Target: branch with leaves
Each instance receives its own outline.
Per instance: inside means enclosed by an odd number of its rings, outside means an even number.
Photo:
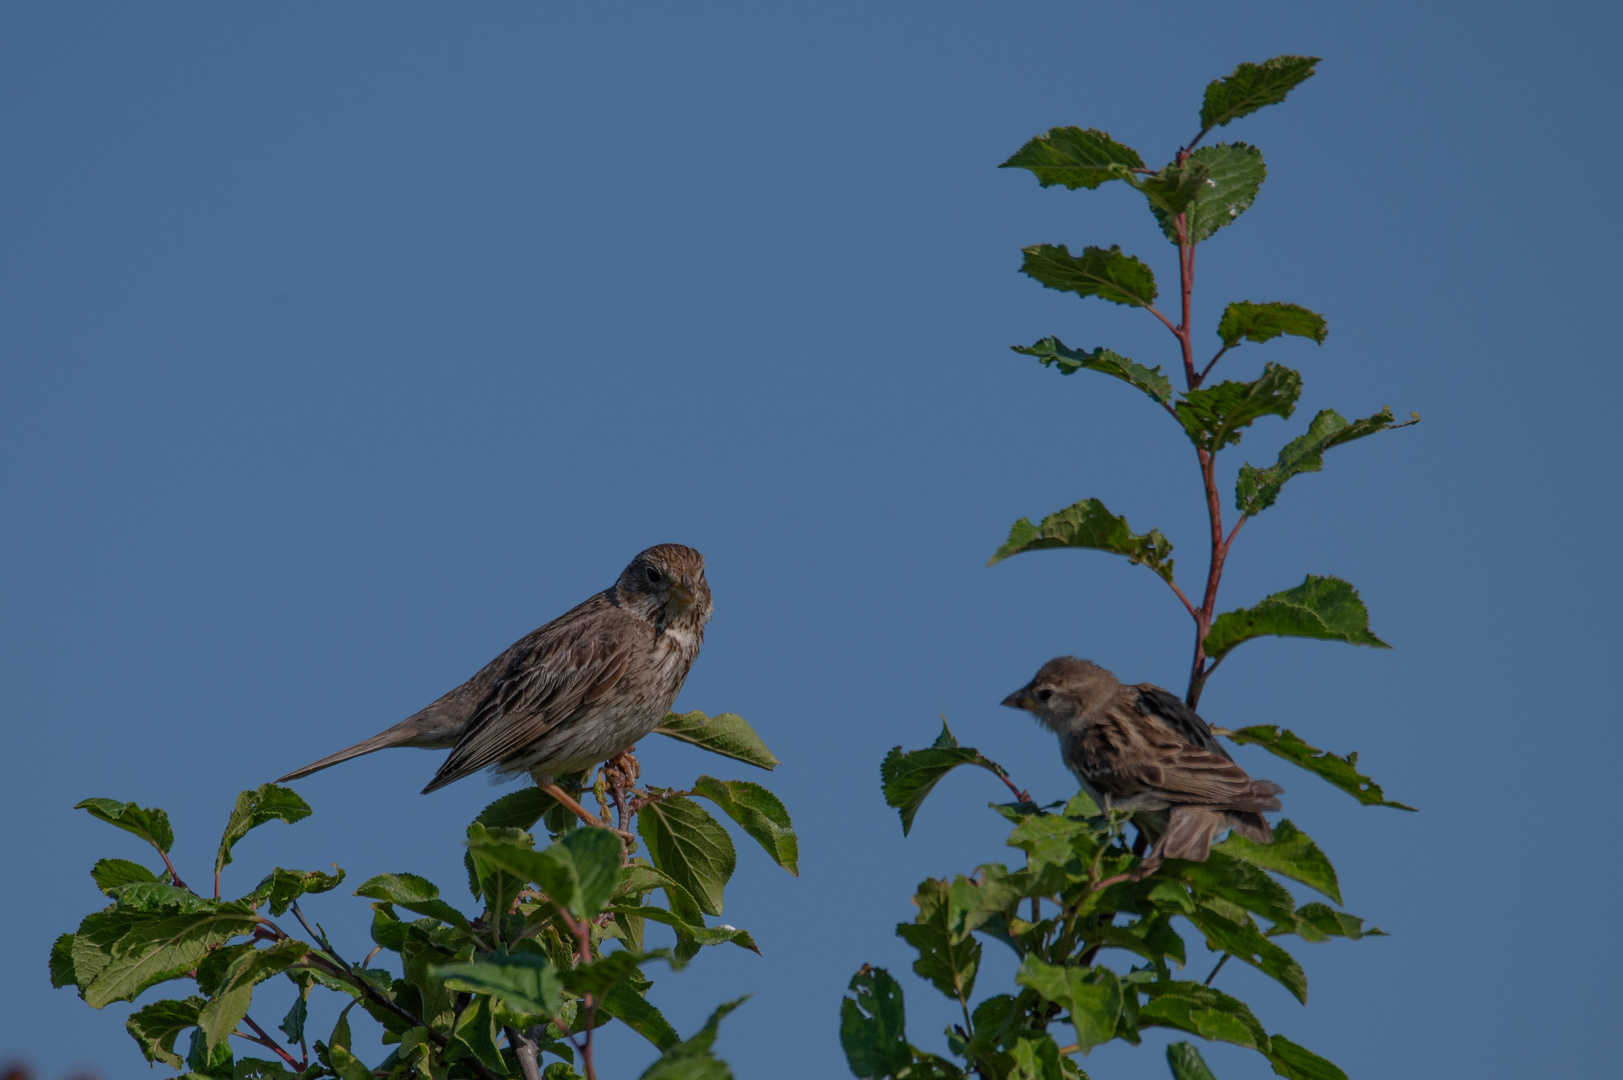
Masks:
[[[538,788],[521,789],[496,800],[467,828],[468,891],[483,910],[471,919],[425,878],[409,873],[377,874],[354,891],[371,902],[373,951],[357,964],[344,959],[298,907],[301,896],[333,890],[345,875],[275,868],[244,896],[221,898],[221,880],[240,840],[270,820],[294,823],[310,815],[311,807],[293,790],[272,783],[238,795],[215,858],[212,897],[188,890],[169,858],[175,835],[165,811],[107,799],[86,799],[79,808],[146,841],[164,861],[162,875],[131,859],[101,859],[91,875],[112,903],[55,942],[50,965],[53,986],[74,986],[91,1007],[136,1000],[158,985],[191,980],[197,993],[143,1002],[125,1025],[149,1060],[204,1078],[366,1078],[596,1080],[598,1033],[615,1020],[645,1038],[661,1053],[643,1080],[732,1076],[711,1051],[721,1019],[741,1002],[722,1005],[698,1033],[684,1041],[648,997],[647,963],[683,967],[705,946],[730,944],[759,952],[749,932],[707,920],[718,914],[737,859],[729,831],[695,800],[709,800],[791,874],[798,874],[797,837],[783,804],[759,783],[702,776],[686,790],[638,788],[634,758],[605,766],[592,786],[605,824],[618,812],[618,829],[577,828],[577,816]],[[740,716],[668,715],[658,732],[769,770],[779,762]],[[379,1024],[392,1051],[375,1066],[360,1062],[352,1040],[351,1016],[356,1007]],[[248,1013],[272,980],[285,980],[293,999],[275,1037]],[[345,1002],[331,1034],[311,1042],[306,1031],[309,997],[319,989]],[[675,948],[647,948],[644,930],[650,921],[672,930]],[[273,1056],[237,1057],[231,1039]],[[551,842],[539,848],[533,831],[540,823]],[[381,952],[395,961],[388,967],[371,963]],[[189,1030],[189,1049],[182,1055],[176,1043]]]

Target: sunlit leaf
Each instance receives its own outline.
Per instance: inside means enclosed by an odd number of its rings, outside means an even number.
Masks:
[[[1122,990],[1115,972],[1103,967],[1088,968],[1074,965],[1049,965],[1028,954],[1015,976],[1015,981],[1068,1010],[1070,1022],[1075,1029],[1079,1048],[1086,1051],[1114,1037],[1122,1006]]]
[[[1299,473],[1321,471],[1323,452],[1337,446],[1382,431],[1406,427],[1418,422],[1419,414],[1412,414],[1412,420],[1396,424],[1389,406],[1376,414],[1350,423],[1333,410],[1323,410],[1315,417],[1306,433],[1287,444],[1280,452],[1275,465],[1262,469],[1255,468],[1248,463],[1241,468],[1236,485],[1236,507],[1246,515],[1254,516],[1274,504],[1284,483]]]
[[[1234,347],[1243,339],[1259,344],[1282,335],[1301,336],[1322,344],[1327,335],[1327,323],[1323,316],[1294,304],[1278,302],[1255,304],[1245,301],[1228,304],[1216,330],[1225,346]]]
[[[126,859],[104,858],[97,861],[92,868],[91,875],[98,887],[105,893],[119,886],[143,882],[158,882],[160,877],[144,866]]]
[[[1318,57],[1281,55],[1259,63],[1241,63],[1229,76],[1215,80],[1206,88],[1200,116],[1203,129],[1222,126],[1264,107],[1282,102],[1289,91],[1314,74]]]
[[[940,780],[953,769],[961,765],[972,765],[986,769],[1001,777],[1007,775],[1001,766],[982,755],[973,748],[960,746],[944,722],[942,734],[931,747],[904,753],[898,745],[888,753],[880,768],[885,803],[899,811],[905,836],[909,832],[918,808]]]
[[[131,1000],[150,986],[176,977],[193,968],[211,949],[240,934],[248,933],[257,923],[252,911],[242,905],[214,902],[202,910],[172,914],[158,913],[123,924],[123,932],[108,944],[101,966],[87,986],[83,980],[87,974],[76,945],[94,938],[83,930],[77,936],[74,958],[86,1002],[97,1009],[118,1000]]]
[[[1326,895],[1340,905],[1342,900],[1336,871],[1328,859],[1311,838],[1286,819],[1274,826],[1272,843],[1257,843],[1234,832],[1222,842],[1212,846],[1213,850],[1303,883]]]
[[[706,914],[721,915],[724,888],[736,868],[736,850],[725,828],[694,801],[680,796],[661,798],[644,806],[637,812],[637,827],[654,864],[691,894]]]
[[[1203,174],[1184,211],[1185,235],[1189,244],[1199,244],[1221,228],[1231,223],[1252,205],[1266,177],[1266,167],[1260,150],[1244,143],[1225,143],[1198,149],[1192,153],[1185,172],[1191,175],[1196,168]],[[1179,242],[1176,216],[1165,204],[1151,197],[1151,210],[1164,234],[1174,244]]]
[[[780,763],[750,725],[736,714],[726,713],[710,716],[696,710],[683,714],[668,713],[655,732],[694,745],[711,752],[771,770]]]
[[[1288,418],[1293,412],[1301,390],[1301,377],[1298,372],[1269,362],[1260,378],[1248,382],[1226,381],[1212,387],[1189,391],[1175,406],[1178,417],[1191,441],[1199,448],[1214,453],[1226,446],[1239,442],[1244,428],[1264,416],[1273,415]]]
[[[556,1015],[562,1003],[563,984],[552,964],[532,953],[520,952],[467,962],[439,965],[431,968],[433,975],[444,980],[450,989],[491,995],[500,999],[510,1011],[536,1017],[538,1022]]]
[[[115,800],[103,798],[90,798],[75,804],[75,809],[84,809],[97,818],[140,837],[161,852],[168,853],[175,837],[167,815],[162,809],[140,807],[134,802],[121,803]]]
[[[176,1069],[183,1068],[183,1058],[174,1049],[175,1041],[181,1032],[197,1024],[199,1010],[205,1005],[205,999],[194,995],[182,1000],[161,1000],[150,1002],[130,1015],[126,1021],[126,1029],[138,1044],[148,1062],[160,1062]]]
[[[1216,662],[1239,644],[1260,636],[1275,635],[1338,641],[1376,648],[1391,648],[1368,630],[1368,612],[1357,591],[1350,583],[1336,577],[1308,575],[1302,585],[1271,595],[1253,607],[1224,613],[1215,619],[1205,641],[1206,655]]]
[[[775,862],[793,875],[798,876],[798,841],[788,814],[780,800],[772,793],[760,785],[746,781],[724,781],[708,776],[701,776],[694,784],[695,793],[711,800],[761,845]]]
[[[1282,984],[1305,1005],[1307,997],[1307,980],[1304,971],[1292,956],[1253,926],[1229,919],[1205,905],[1186,917],[1206,936],[1208,948],[1216,952],[1225,952],[1259,969]]]
[[[971,998],[981,955],[981,945],[972,935],[953,932],[950,924],[948,887],[946,883],[935,879],[925,879],[914,899],[920,910],[915,922],[898,924],[896,934],[920,952],[913,966],[915,973],[929,981],[944,995],[966,1002]]]
[[[1130,562],[1147,566],[1168,581],[1173,580],[1172,545],[1157,528],[1143,534],[1133,533],[1125,518],[1112,514],[1097,498],[1089,498],[1048,516],[1037,526],[1024,517],[1011,526],[1009,537],[990,559],[988,566],[1014,555],[1028,551],[1061,548],[1094,549],[1125,556]]]
[[[292,824],[310,815],[312,811],[307,802],[292,789],[268,782],[253,791],[244,791],[239,794],[220,843],[215,864],[215,874],[232,861],[232,849],[239,840],[255,827],[273,820],[279,820]]]
[[[1139,1007],[1139,1028],[1156,1026],[1173,1028],[1213,1040],[1225,1041],[1266,1052],[1270,1044],[1266,1032],[1245,1004],[1222,992],[1193,982],[1157,981],[1141,984],[1140,990],[1151,998]]]

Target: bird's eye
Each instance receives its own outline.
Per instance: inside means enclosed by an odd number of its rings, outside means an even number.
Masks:
[[[1036,697],[1040,702],[1046,702],[1051,698],[1053,691],[1049,689],[1044,689],[1037,692]]]
[[[661,579],[661,574],[656,568],[648,567],[645,572],[648,580],[652,583],[657,584]]]

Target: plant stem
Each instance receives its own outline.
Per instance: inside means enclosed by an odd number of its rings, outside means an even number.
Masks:
[[[513,1049],[518,1062],[523,1080],[540,1080],[538,1041],[531,1038],[525,1033],[514,1027],[507,1027],[506,1032],[509,1044]]]
[[[582,998],[584,1020],[580,1050],[586,1074],[585,1080],[596,1080],[593,1040],[594,1021],[597,1004],[594,993],[586,992]],[[590,925],[586,922],[578,921],[563,907],[559,905],[558,914],[576,939],[577,966],[591,961]]]
[[[266,1047],[278,1055],[296,1072],[303,1073],[306,1065],[302,1065],[283,1049],[249,1016],[244,1014],[244,1023],[255,1033],[256,1037],[250,1040]]]
[[[1204,981],[1204,985],[1209,987],[1229,958],[1230,954],[1225,952],[1212,971]]]

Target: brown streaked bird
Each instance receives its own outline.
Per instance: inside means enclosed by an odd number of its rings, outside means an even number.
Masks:
[[[1128,811],[1168,812],[1164,831],[1135,876],[1149,873],[1165,858],[1205,861],[1214,835],[1225,827],[1260,844],[1272,842],[1272,829],[1261,812],[1280,810],[1283,788],[1269,780],[1254,780],[1225,752],[1204,720],[1172,693],[1151,684],[1124,685],[1110,672],[1089,661],[1062,656],[1046,663],[1028,684],[1005,699],[1003,705],[1030,711],[1059,737],[1064,762],[1079,779],[1105,797],[1108,807]]]
[[[664,719],[700,649],[713,604],[700,552],[679,544],[659,544],[636,555],[614,585],[519,640],[466,681],[419,712],[366,740],[281,777],[283,783],[380,749],[403,746],[453,750],[424,789],[425,794],[478,771],[491,767],[499,777],[528,772],[539,786],[588,821],[602,825],[552,781],[554,776],[584,770],[626,751]]]

